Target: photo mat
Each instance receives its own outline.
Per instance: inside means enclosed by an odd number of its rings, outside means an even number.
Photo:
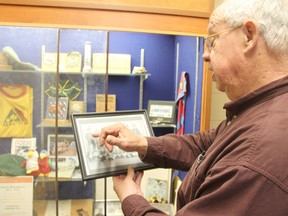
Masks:
[[[92,137],[92,133],[99,131],[106,126],[121,122],[133,131],[144,136],[154,136],[154,134],[145,110],[139,110],[135,111],[122,111],[99,113],[73,114],[72,117],[72,124],[75,136],[80,166],[83,180],[93,179],[117,175],[126,173],[129,166],[133,166],[134,170],[142,170],[154,168],[154,165],[142,163],[137,152],[127,152],[123,151],[116,146],[113,147],[113,151],[111,153],[104,147],[99,147],[99,139]]]

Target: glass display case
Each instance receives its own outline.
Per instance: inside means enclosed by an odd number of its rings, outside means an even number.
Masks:
[[[195,88],[191,88],[191,96],[187,98],[187,108],[194,111],[187,114],[195,122],[199,120],[201,105],[201,75],[202,67],[197,57],[203,48],[201,38],[191,37],[142,33],[76,29],[17,27],[0,26],[0,185],[0,215],[95,215],[101,212],[102,204],[107,208],[115,202],[119,205],[116,195],[112,188],[111,178],[83,181],[81,176],[70,115],[76,113],[147,109],[149,100],[175,101],[178,82],[181,72],[185,70],[190,74],[190,82],[195,84]],[[165,194],[167,203],[171,202],[171,169],[156,169],[145,172],[143,192],[149,197],[149,191],[154,180],[164,181],[167,186]],[[153,127],[155,135],[161,135],[175,132],[175,127],[165,127],[157,125]],[[191,130],[187,124],[187,131]],[[108,199],[109,205],[105,206]]]

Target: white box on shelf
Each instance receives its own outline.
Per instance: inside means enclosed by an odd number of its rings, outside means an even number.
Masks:
[[[82,62],[82,55],[78,52],[71,52],[67,53],[59,53],[59,72],[77,73],[81,72]],[[43,46],[42,49],[42,60],[41,65],[42,71],[47,72],[56,72],[57,70],[57,53],[51,53],[45,52],[45,46]]]
[[[108,54],[108,73],[111,74],[130,74],[131,72],[131,55],[129,54]],[[94,73],[98,73],[105,74],[106,72],[106,64],[107,54],[105,53],[93,53],[93,56],[92,69]]]

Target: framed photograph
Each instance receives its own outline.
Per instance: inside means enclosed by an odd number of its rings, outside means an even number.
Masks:
[[[83,180],[93,179],[111,176],[126,173],[129,166],[133,166],[135,170],[142,170],[154,168],[154,165],[143,163],[139,157],[137,152],[125,152],[115,146],[113,148],[113,152],[110,153],[105,147],[99,147],[99,139],[92,137],[92,133],[99,131],[104,127],[119,122],[121,122],[135,132],[145,136],[153,136],[154,134],[145,110],[139,110],[135,111],[121,111],[101,113],[72,114],[72,124],[75,136],[80,166]]]
[[[69,118],[70,120],[70,116],[75,113],[84,113],[84,109],[85,109],[84,105],[84,101],[69,101]]]
[[[58,113],[58,119],[61,120],[65,120],[67,119],[68,111],[68,98],[59,98],[58,101],[58,106],[56,106],[56,98],[52,97],[48,97],[47,104],[46,112],[45,115],[45,119],[53,119],[53,121],[56,117],[56,113]]]
[[[169,181],[160,179],[152,178],[148,178],[147,182],[146,197],[147,201],[151,203],[161,203],[163,204],[168,203],[168,189],[170,189],[168,186],[168,182]]]
[[[21,156],[25,158],[27,158],[27,154],[29,150],[36,150],[36,138],[12,138],[11,145],[11,154],[15,154]]]
[[[75,166],[73,167],[79,166],[79,165],[76,146],[75,139],[73,134],[58,134],[58,140],[57,144],[58,150],[58,165],[62,166],[63,167],[70,166],[68,167]],[[48,134],[47,139],[47,151],[49,152],[49,156],[51,160],[52,164],[55,164],[56,149],[56,143],[55,134]]]
[[[153,123],[158,124],[156,123],[169,124],[175,124],[176,118],[175,119],[176,113],[176,102],[174,101],[163,101],[153,100],[149,100],[148,103],[148,112],[149,120]]]

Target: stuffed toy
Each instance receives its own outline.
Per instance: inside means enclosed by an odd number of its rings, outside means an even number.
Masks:
[[[39,155],[37,151],[33,150],[29,150],[27,154],[27,159],[22,163],[22,167],[25,167],[27,176],[28,175],[37,176],[40,174],[38,162]]]
[[[43,149],[40,153],[40,156],[38,160],[39,170],[40,173],[39,176],[48,176],[51,171],[51,160],[50,160],[48,155],[47,150]]]
[[[37,66],[27,62],[22,62],[18,56],[17,54],[12,47],[7,46],[3,48],[3,53],[7,59],[8,63],[8,64],[12,66],[13,70],[25,70],[40,71],[40,68]]]

